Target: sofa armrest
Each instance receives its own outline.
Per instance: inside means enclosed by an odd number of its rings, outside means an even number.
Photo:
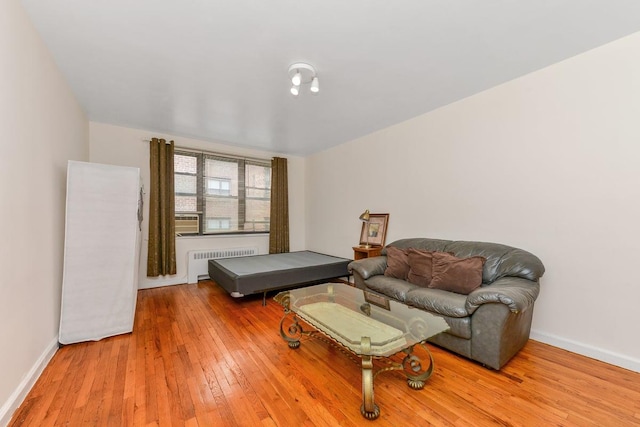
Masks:
[[[473,313],[477,308],[483,304],[490,303],[501,303],[507,305],[512,313],[516,313],[520,312],[533,305],[539,293],[539,283],[525,279],[513,277],[504,277],[497,280],[490,285],[478,288],[469,294],[466,301],[466,307],[469,313]]]
[[[387,265],[387,256],[379,256],[353,261],[348,266],[348,270],[352,275],[355,270],[364,280],[376,275],[383,275]]]

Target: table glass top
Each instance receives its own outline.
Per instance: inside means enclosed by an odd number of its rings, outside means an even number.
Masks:
[[[291,290],[277,294],[274,299],[314,327],[359,355],[365,354],[386,357],[412,346],[448,329],[449,328],[445,320],[420,309],[414,308],[375,293],[339,283],[329,283]],[[368,337],[371,343],[370,347],[362,344],[362,337]]]

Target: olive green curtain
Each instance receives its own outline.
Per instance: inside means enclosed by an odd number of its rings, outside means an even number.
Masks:
[[[282,253],[289,252],[289,220],[288,197],[288,183],[287,158],[274,157],[271,162],[271,173],[272,177],[271,182],[270,219],[269,253]]]
[[[174,141],[167,144],[164,139],[152,138],[150,145],[150,191],[149,214],[149,227],[147,273],[148,277],[176,274],[175,225],[174,162]]]

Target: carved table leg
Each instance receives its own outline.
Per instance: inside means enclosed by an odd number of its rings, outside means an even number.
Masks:
[[[432,355],[426,345],[421,343],[419,344],[427,352],[429,359],[429,364],[428,369],[423,370],[421,359],[413,353],[413,347],[406,350],[407,355],[402,362],[409,387],[413,389],[418,390],[423,388],[427,379],[432,375],[434,368],[434,360]]]
[[[362,357],[362,383],[363,403],[361,407],[361,414],[366,418],[370,420],[377,419],[380,413],[379,407],[374,402],[374,388],[373,381],[374,377],[373,370],[373,359],[370,353],[371,344],[369,337],[362,337],[361,344],[363,354]]]
[[[285,321],[292,312],[290,309],[290,292],[280,292],[274,299],[284,307],[284,315],[280,322],[280,335],[287,342],[289,347],[293,349],[299,348],[300,344],[300,337],[304,332],[301,326],[299,325],[297,316],[293,313],[292,323],[285,329]]]
[[[303,333],[303,330],[301,326],[298,322],[298,318],[294,313],[292,323],[285,329],[284,325],[291,311],[285,309],[285,313],[280,323],[280,333],[282,338],[287,341],[288,345],[291,349],[295,349],[299,348],[300,344],[300,338]]]

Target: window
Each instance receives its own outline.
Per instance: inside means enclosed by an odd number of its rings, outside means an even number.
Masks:
[[[207,195],[223,195],[230,196],[230,180],[225,178],[208,178],[207,181],[207,192],[206,190]]]
[[[213,218],[211,219],[207,219],[207,228],[211,230],[229,230],[231,226],[231,218]]]
[[[174,158],[176,218],[181,218],[189,214],[199,216],[200,231],[182,234],[201,234],[269,232],[271,169],[269,161],[252,160],[205,153],[195,153],[176,150]]]

